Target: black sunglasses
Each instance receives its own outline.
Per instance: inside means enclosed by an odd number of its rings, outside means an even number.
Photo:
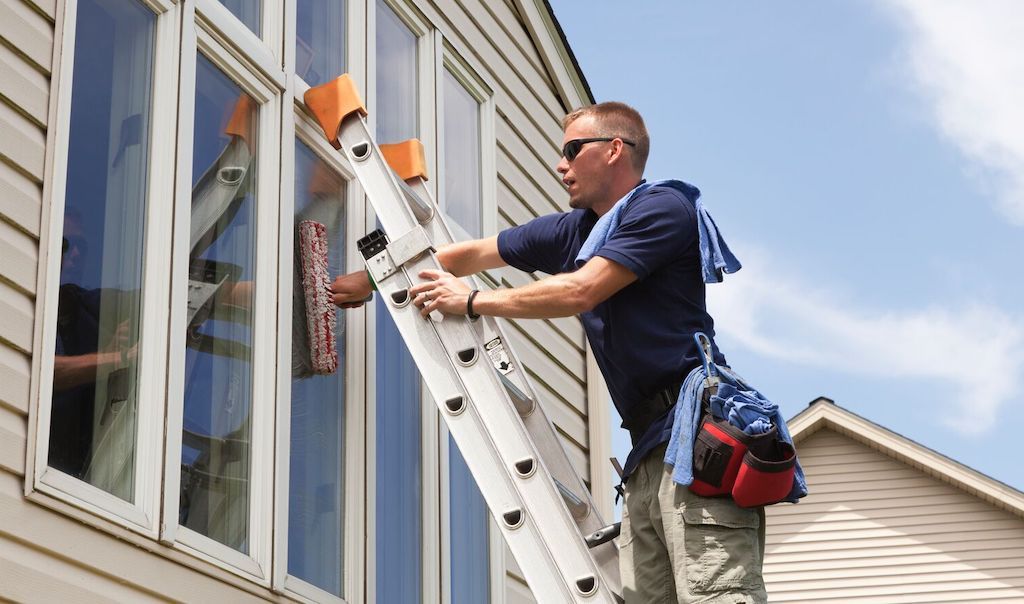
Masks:
[[[593,142],[609,142],[613,141],[617,138],[626,144],[635,147],[636,143],[630,140],[619,137],[612,138],[602,137],[596,138],[588,138],[574,139],[567,142],[562,149],[562,155],[569,161],[573,161],[578,155],[585,144]]]

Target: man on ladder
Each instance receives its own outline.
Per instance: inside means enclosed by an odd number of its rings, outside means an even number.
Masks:
[[[438,250],[438,259],[449,272],[425,271],[419,277],[428,280],[408,290],[425,315],[435,310],[454,315],[487,315],[510,318],[549,318],[579,315],[616,406],[634,444],[622,472],[626,488],[619,556],[625,602],[766,602],[761,570],[764,550],[764,508],[743,509],[728,498],[704,498],[673,482],[672,467],[664,461],[673,426],[673,412],[683,379],[702,361],[694,336],[699,331],[713,337],[713,322],[705,307],[706,261],[702,264],[697,188],[679,182],[647,184],[642,179],[650,141],[641,116],[626,104],[610,102],[579,109],[564,118],[563,156],[556,167],[567,187],[573,211],[543,216],[485,239],[457,243]],[[489,291],[470,290],[458,277],[507,265],[529,272],[540,271],[551,276],[522,287]],[[364,271],[338,277],[331,286],[337,306],[357,307],[372,289]],[[715,364],[725,365],[725,359],[712,344]]]

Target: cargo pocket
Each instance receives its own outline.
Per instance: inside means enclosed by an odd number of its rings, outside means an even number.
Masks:
[[[739,591],[757,589],[762,585],[758,532],[760,520],[757,510],[739,508],[735,503],[728,499],[695,498],[680,512],[683,523],[687,584],[691,595],[706,594],[732,590]]]

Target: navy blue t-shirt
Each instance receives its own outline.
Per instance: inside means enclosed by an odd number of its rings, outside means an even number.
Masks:
[[[595,254],[624,266],[636,275],[638,279],[589,311],[580,315],[594,354],[625,426],[662,390],[679,383],[701,360],[692,334],[701,331],[714,341],[713,321],[706,309],[694,202],[671,187],[652,187],[625,203],[618,228]],[[498,233],[498,250],[504,262],[526,272],[563,273],[575,271],[575,258],[599,217],[591,210],[580,210],[548,215]],[[670,439],[674,409],[669,409],[636,438],[624,470],[627,476],[650,451]],[[726,364],[724,359],[715,347],[715,363]]]

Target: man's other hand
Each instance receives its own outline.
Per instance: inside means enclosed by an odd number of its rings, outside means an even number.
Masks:
[[[373,291],[366,270],[338,276],[329,287],[335,305],[344,309],[361,307]]]

